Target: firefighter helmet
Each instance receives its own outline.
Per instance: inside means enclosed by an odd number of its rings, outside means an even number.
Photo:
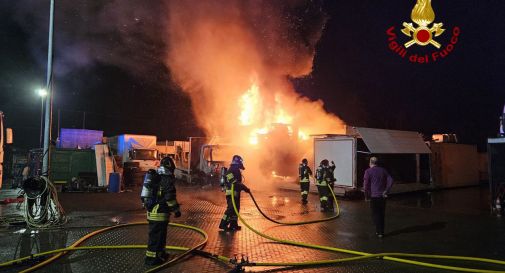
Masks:
[[[158,169],[158,173],[161,174],[173,174],[175,169],[175,163],[171,157],[165,157],[161,160],[160,165],[160,166]]]
[[[329,166],[329,161],[327,159],[323,159],[325,160],[322,160],[320,164],[321,166],[325,166],[325,167]]]
[[[308,165],[308,161],[305,157],[303,160],[302,158],[302,164],[304,165]]]
[[[239,155],[234,155],[231,162],[231,165],[238,165],[240,169],[245,170],[245,168],[243,164],[243,160],[241,156]]]

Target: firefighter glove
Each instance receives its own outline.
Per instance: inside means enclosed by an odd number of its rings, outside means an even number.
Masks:
[[[175,212],[174,217],[177,218],[181,217],[181,213],[179,210]]]

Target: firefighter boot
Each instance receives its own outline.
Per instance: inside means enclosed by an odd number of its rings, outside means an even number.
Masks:
[[[302,204],[307,204],[308,203],[307,199],[307,195],[303,194],[305,195],[302,195]]]
[[[146,256],[145,261],[145,265],[159,265],[165,263],[168,259],[169,255],[167,253],[163,252],[158,252],[155,257],[152,257]]]
[[[219,229],[226,230],[228,229],[229,221],[228,221],[224,219],[222,219],[219,226]]]
[[[323,200],[322,202],[321,200],[321,211],[324,212],[328,211],[328,206],[327,201]]]
[[[241,226],[239,226],[237,220],[232,220],[231,222],[230,220],[230,225],[229,229],[233,231],[240,230],[241,230]]]

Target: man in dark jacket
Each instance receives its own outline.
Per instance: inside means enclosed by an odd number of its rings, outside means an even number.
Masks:
[[[242,177],[241,170],[245,170],[242,158],[238,155],[234,155],[231,163],[229,168],[226,172],[225,182],[224,187],[226,194],[227,208],[221,221],[218,229],[227,230],[232,230],[230,231],[240,230],[241,228],[238,224],[238,217],[233,208],[232,198],[234,198],[235,203],[238,211],[240,211],[240,191],[250,192],[249,188],[242,183]],[[235,185],[233,193],[231,189],[233,184]]]
[[[369,168],[365,171],[364,178],[364,191],[366,200],[370,200],[370,204],[372,215],[372,219],[376,228],[376,235],[381,239],[384,235],[384,224],[386,200],[388,194],[393,184],[393,179],[384,168],[377,166],[379,160],[375,157],[371,157],[369,163]]]

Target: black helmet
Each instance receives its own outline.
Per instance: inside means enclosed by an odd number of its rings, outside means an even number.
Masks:
[[[308,161],[305,157],[303,160],[302,158],[302,164],[307,165],[308,165]]]
[[[327,159],[323,159],[325,160],[322,160],[320,164],[321,166],[325,166],[325,167],[329,166],[329,161]]]
[[[171,157],[164,157],[160,162],[160,167],[158,172],[161,174],[166,174],[170,173],[173,174],[175,169],[175,163]]]
[[[243,165],[243,161],[242,157],[238,155],[234,155],[231,162],[231,165],[238,165],[240,169],[245,170],[245,167]]]

